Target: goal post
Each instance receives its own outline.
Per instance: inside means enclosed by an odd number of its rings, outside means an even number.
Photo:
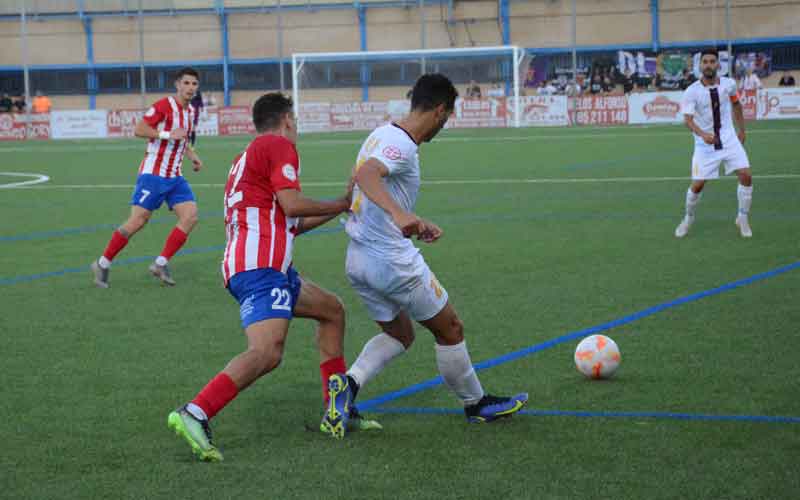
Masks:
[[[322,106],[353,103],[397,103],[407,100],[407,94],[419,76],[425,73],[442,73],[450,78],[458,90],[460,98],[468,99],[467,90],[472,81],[479,87],[482,100],[493,99],[503,103],[503,126],[520,127],[520,98],[524,77],[520,70],[526,54],[524,49],[511,45],[505,46],[412,50],[312,53],[292,53],[292,90],[295,114],[300,132],[319,129],[312,124],[315,109],[320,110]]]

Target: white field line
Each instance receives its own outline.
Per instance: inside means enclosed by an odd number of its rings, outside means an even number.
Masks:
[[[689,181],[689,176],[679,177],[622,177],[600,178],[539,178],[517,179],[469,179],[435,180],[422,181],[422,185],[460,185],[491,184],[566,184],[589,183],[605,183],[628,182],[632,183],[653,182]],[[20,186],[21,189],[53,190],[58,189],[131,189],[134,184],[73,184],[37,186]],[[773,175],[754,175],[753,177],[760,180],[769,179],[800,179],[800,174],[775,174]],[[344,186],[345,182],[304,182],[302,187],[335,187]],[[192,188],[224,188],[223,184],[199,184],[191,183]],[[721,180],[735,180],[736,176],[721,177]]]
[[[493,142],[528,142],[585,139],[634,139],[644,137],[684,136],[690,138],[689,131],[655,131],[643,133],[579,133],[547,134],[471,137],[442,137],[434,140],[434,143]],[[73,146],[43,147],[37,145],[0,147],[0,153],[54,153],[77,152],[120,151],[138,151],[143,149],[143,145],[135,142],[130,144],[88,145],[77,144]],[[360,145],[367,134],[366,130],[362,137],[350,139],[335,139],[299,140],[299,147],[309,147],[339,145]],[[210,149],[227,149],[233,144],[245,145],[248,141],[247,137],[241,135],[241,138],[214,142],[200,145],[197,150]],[[776,129],[754,130],[748,131],[748,135],[775,134],[797,134],[800,129]]]
[[[8,183],[0,184],[0,189],[26,187],[47,182],[51,179],[48,176],[40,174],[9,172],[0,172],[0,176],[17,177],[22,177],[31,178],[32,180]]]

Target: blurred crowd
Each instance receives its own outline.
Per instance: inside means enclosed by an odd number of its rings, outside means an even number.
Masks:
[[[29,110],[34,113],[48,113],[52,107],[52,103],[50,99],[40,91],[37,91],[29,108],[26,104],[25,95],[19,95],[12,97],[7,93],[3,93],[0,99],[0,113],[24,113]]]

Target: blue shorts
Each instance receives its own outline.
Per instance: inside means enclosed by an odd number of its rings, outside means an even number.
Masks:
[[[183,176],[170,178],[166,178],[150,174],[142,174],[138,176],[130,204],[140,206],[150,211],[155,211],[166,201],[170,210],[177,204],[190,201],[195,201],[195,197],[188,183]]]
[[[240,315],[242,327],[246,328],[250,325],[259,321],[276,318],[292,319],[294,310],[300,293],[301,281],[298,273],[291,266],[285,274],[273,269],[258,269],[237,273],[229,280],[228,289],[231,294],[240,303]]]

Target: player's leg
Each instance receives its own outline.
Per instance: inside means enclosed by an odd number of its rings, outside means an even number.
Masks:
[[[174,286],[175,282],[171,275],[168,264],[169,260],[175,255],[186,242],[189,234],[197,224],[198,218],[198,211],[193,192],[183,177],[173,180],[174,184],[166,195],[166,200],[170,208],[176,215],[179,220],[166,239],[163,249],[150,268],[151,273],[165,284],[169,286]]]
[[[737,189],[738,207],[738,212],[735,224],[739,227],[741,236],[747,238],[752,237],[752,230],[749,223],[749,214],[752,202],[752,194],[753,190],[752,181],[752,176],[749,168],[736,170],[739,181]]]
[[[527,393],[522,393],[509,397],[499,397],[485,393],[475,371],[464,340],[463,325],[452,305],[448,301],[443,309],[430,319],[418,321],[435,335],[436,358],[439,371],[446,384],[462,401],[467,419],[473,423],[488,422],[514,414],[526,404],[528,399]]]
[[[237,356],[198,393],[192,401],[170,414],[168,418],[169,427],[185,439],[202,460],[221,461],[222,456],[212,442],[208,422],[243,390],[259,378],[275,369],[281,363],[285,340],[296,299],[290,288],[286,275],[273,270],[258,269],[237,273],[228,284],[228,289],[240,305],[241,323],[247,337],[248,345],[247,350]]]
[[[189,443],[193,452],[203,461],[222,461],[222,454],[213,442],[209,422],[242,391],[258,379],[278,367],[282,359],[286,336],[288,332],[289,320],[284,318],[274,318],[256,322],[248,326],[245,331],[248,341],[248,349],[232,359],[224,369],[219,373],[187,404],[168,415],[168,426]]]
[[[129,218],[117,229],[113,233],[102,255],[96,260],[92,262],[91,267],[94,277],[94,281],[97,286],[103,288],[110,288],[109,280],[110,268],[113,260],[128,243],[133,236],[146,225],[152,214],[151,210],[139,205],[132,205]]]
[[[726,157],[726,175],[735,170],[739,182],[737,188],[738,210],[735,222],[739,228],[741,236],[747,238],[752,237],[752,230],[749,223],[749,214],[752,202],[752,194],[753,190],[752,181],[752,177],[749,160],[745,151],[741,144],[736,144],[731,148]]]
[[[685,215],[675,232],[676,238],[682,238],[687,235],[695,219],[695,210],[700,201],[706,180],[718,178],[719,172],[719,167],[722,160],[719,154],[715,152],[710,153],[695,151],[692,160],[692,182],[686,193],[685,202]]]
[[[308,318],[317,321],[316,339],[320,355],[320,372],[324,403],[328,404],[328,380],[331,375],[346,372],[346,366],[344,358],[345,311],[343,304],[337,296],[306,279],[302,279],[298,298],[294,313],[296,317]]]

